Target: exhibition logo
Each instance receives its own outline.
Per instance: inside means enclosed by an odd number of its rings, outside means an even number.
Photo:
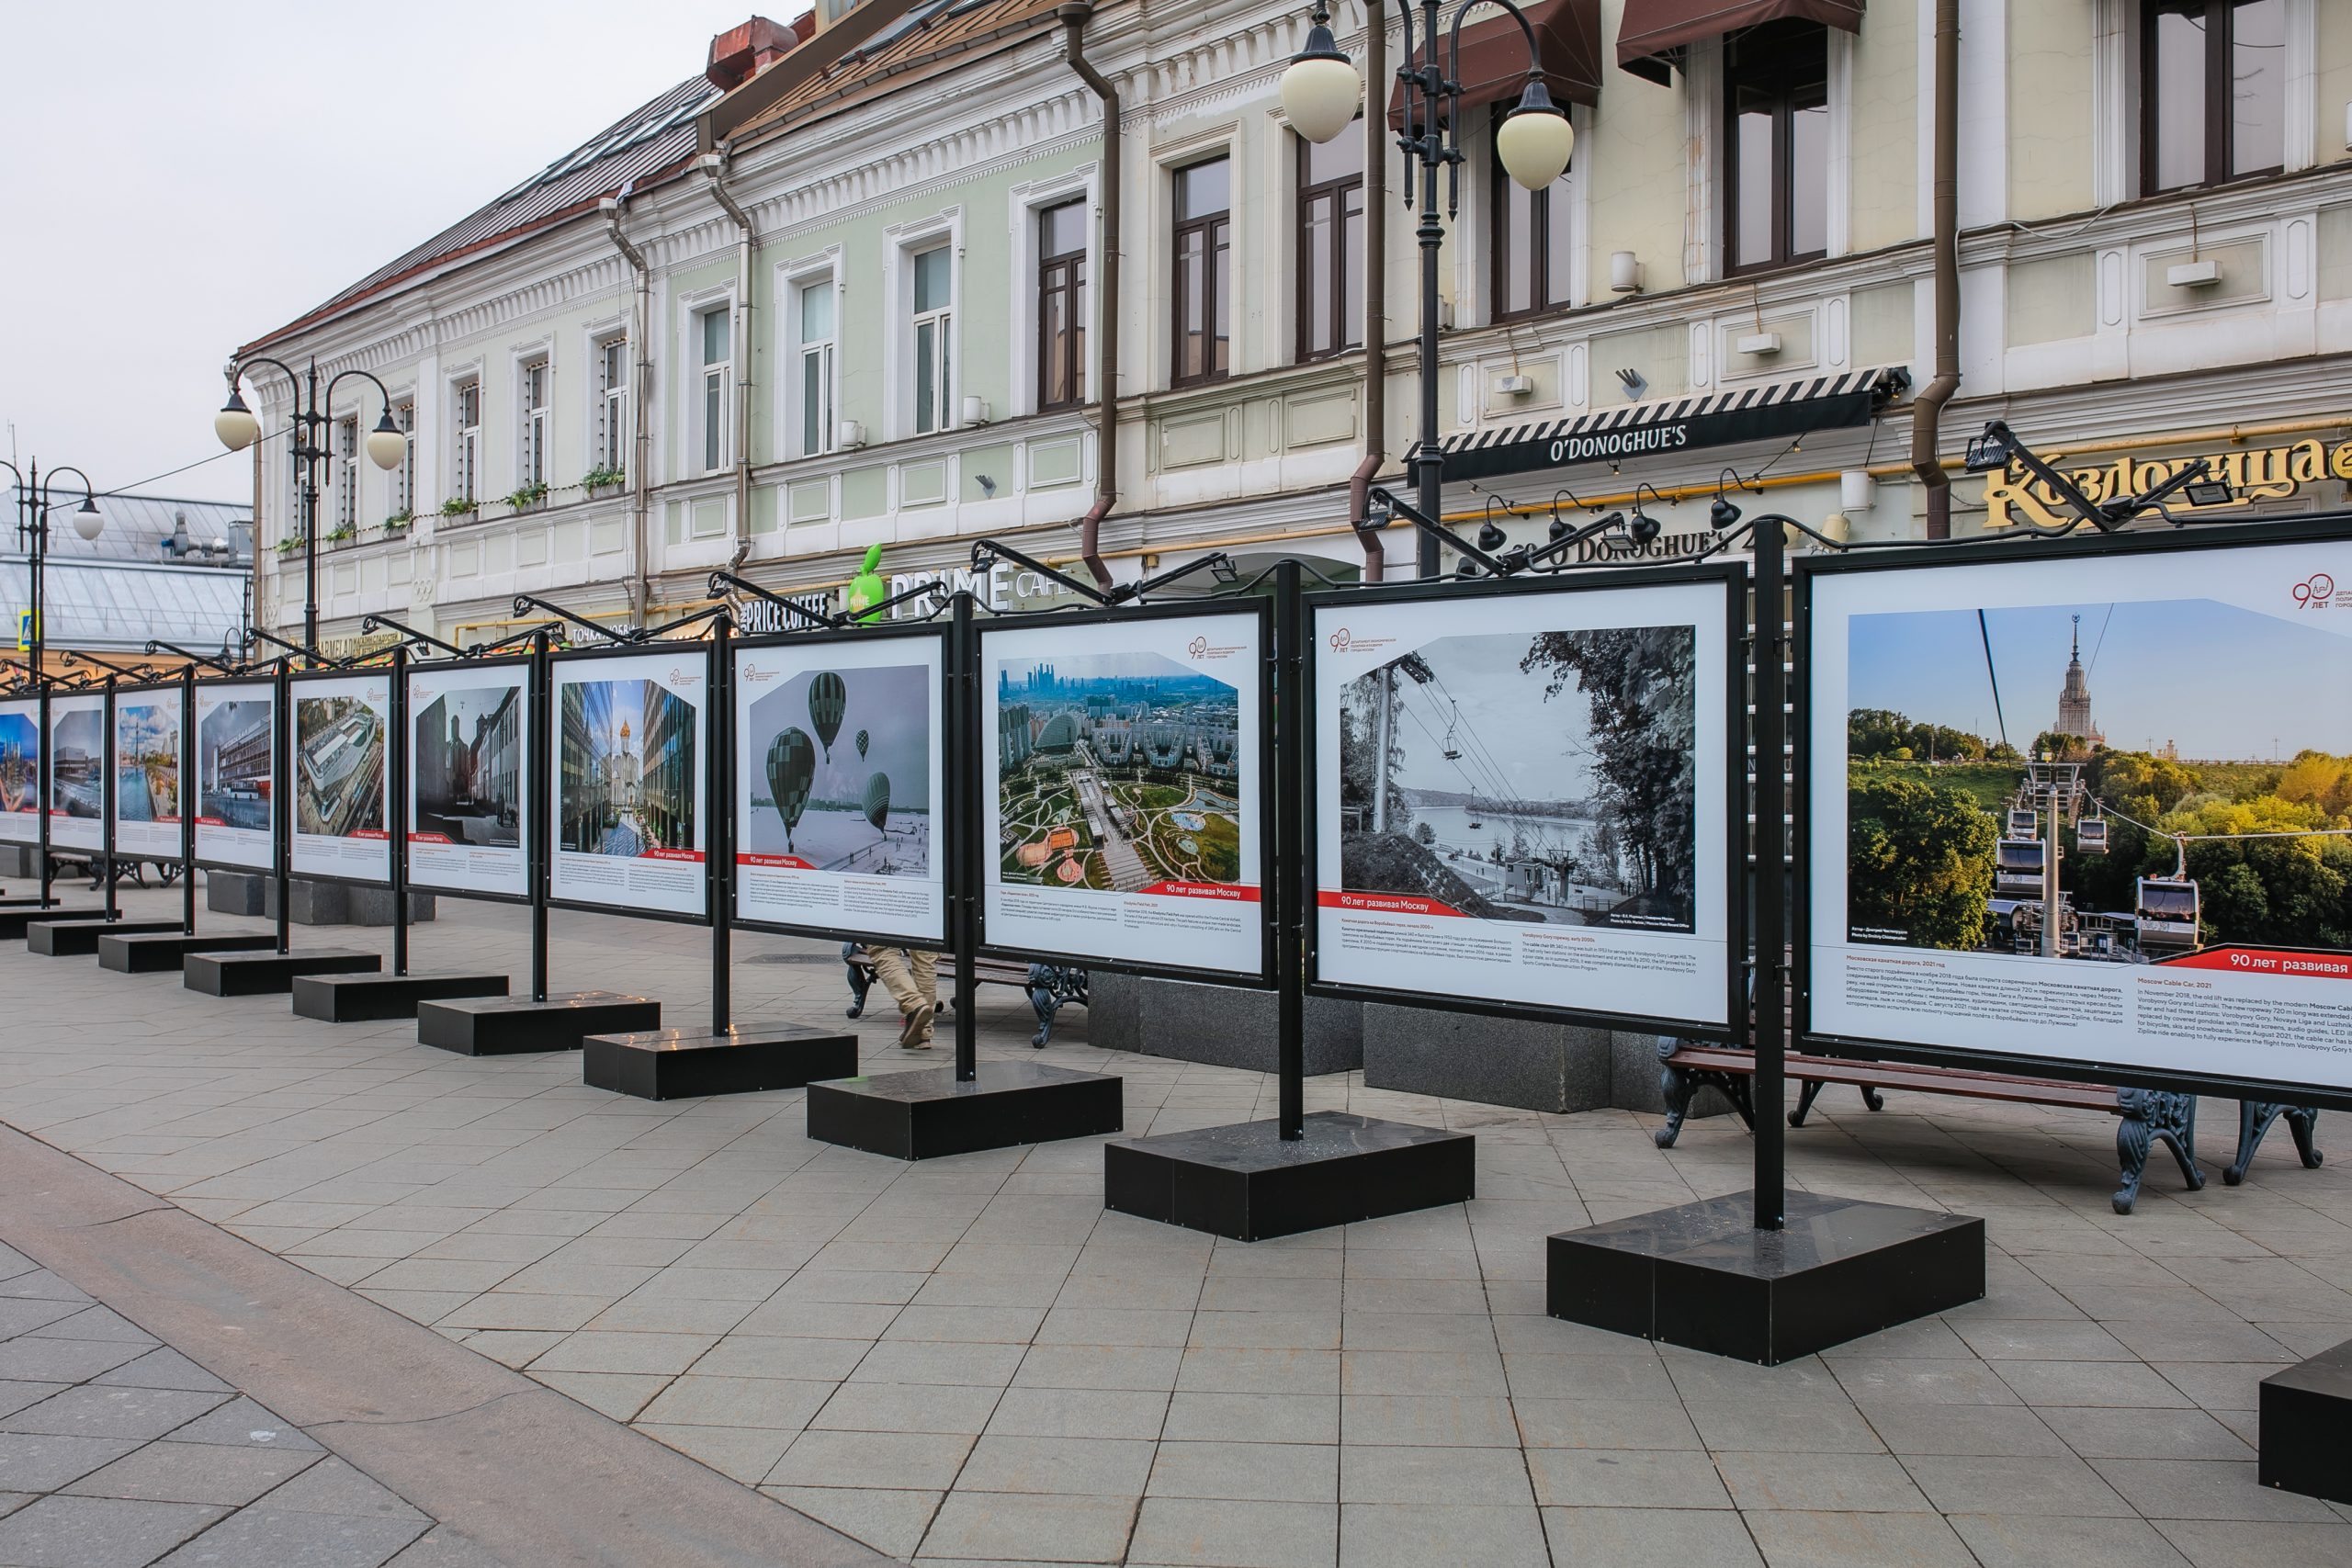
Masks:
[[[1242,650],[1238,645],[1212,644],[1204,636],[1196,636],[1187,644],[1186,652],[1193,660],[1214,660],[1227,659]]]
[[[1333,631],[1328,637],[1328,644],[1334,652],[1346,653],[1352,651],[1360,655],[1372,653],[1395,642],[1395,637],[1358,637],[1348,627],[1342,626]]]
[[[1340,627],[1333,632],[1329,639],[1330,647],[1336,651],[1344,652],[1351,647],[1351,636],[1348,628]]]
[[[1188,651],[1193,658],[1199,659],[1205,656],[1207,649],[1207,642],[1204,637],[1195,637],[1189,645]]]
[[[2293,586],[2291,592],[2300,608],[2315,610],[2327,607],[2336,600],[2336,586],[2331,574],[2320,572]]]
[[[701,679],[700,672],[690,672],[674,666],[668,675],[667,684],[673,691],[690,690],[698,685]]]

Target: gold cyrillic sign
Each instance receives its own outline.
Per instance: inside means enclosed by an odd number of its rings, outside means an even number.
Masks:
[[[2259,501],[2293,497],[2304,485],[2330,479],[2352,479],[2352,443],[2306,438],[2287,445],[2161,457],[2124,457],[2100,467],[2071,468],[2061,458],[2052,460],[2094,503],[2141,494],[2163,483],[2201,457],[2211,464],[2212,477],[2228,484],[2233,493],[2231,502],[2197,507],[2177,493],[2165,503],[2175,512],[2221,512]],[[1985,477],[1985,529],[2000,529],[2020,522],[2047,526],[2068,520],[2070,514],[2057,496],[2013,463],[2001,472]]]

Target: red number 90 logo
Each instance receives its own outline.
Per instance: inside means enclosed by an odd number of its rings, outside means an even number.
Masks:
[[[2336,588],[2331,575],[2324,573],[2316,573],[2307,581],[2295,586],[2292,591],[2293,596],[2300,606],[2306,608],[2323,607],[2333,599]]]

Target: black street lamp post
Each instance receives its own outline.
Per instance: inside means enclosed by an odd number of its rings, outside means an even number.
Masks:
[[[1521,99],[1497,132],[1497,152],[1511,180],[1529,191],[1544,189],[1566,171],[1573,147],[1573,128],[1544,85],[1534,30],[1513,0],[1459,0],[1446,24],[1444,0],[1418,0],[1422,24],[1417,39],[1413,0],[1396,0],[1404,32],[1404,61],[1396,73],[1403,91],[1403,121],[1396,141],[1406,162],[1402,196],[1408,209],[1414,205],[1414,164],[1419,164],[1420,220],[1419,429],[1409,463],[1420,512],[1432,520],[1441,516],[1443,462],[1439,433],[1440,256],[1447,222],[1458,215],[1461,151],[1460,32],[1467,12],[1489,5],[1511,16],[1525,38],[1530,69]],[[1306,141],[1320,143],[1335,139],[1353,122],[1363,85],[1330,31],[1326,0],[1317,0],[1309,36],[1282,79],[1283,103],[1291,125]],[[1418,551],[1421,577],[1437,575],[1436,538],[1424,530]],[[1447,171],[1445,220],[1438,216],[1440,169]],[[1366,351],[1378,355],[1383,345],[1373,343]],[[1382,26],[1374,5],[1371,25]]]
[[[29,626],[22,637],[28,654],[28,671],[38,700],[34,787],[38,812],[38,852],[41,907],[50,905],[51,876],[49,790],[50,698],[52,681],[45,668],[46,624],[45,579],[47,551],[50,536],[51,489],[59,474],[70,474],[79,480],[85,494],[72,516],[76,534],[86,541],[95,541],[106,524],[86,475],[75,466],[61,466],[43,478],[37,460],[29,464],[29,473],[0,459],[15,479],[17,507],[17,537],[28,555]]]
[[[329,455],[325,435],[334,388],[345,377],[358,377],[374,384],[384,401],[383,412],[363,444],[369,459],[385,471],[397,468],[404,458],[407,438],[392,422],[390,394],[379,379],[368,371],[353,368],[338,371],[322,386],[315,359],[306,373],[299,373],[277,359],[257,355],[228,366],[229,397],[215,417],[215,433],[230,450],[243,450],[260,436],[260,422],[243,401],[238,384],[248,365],[269,365],[288,378],[293,395],[291,454],[300,471],[300,526],[305,559],[304,652],[315,657],[318,647],[317,539],[320,466]]]

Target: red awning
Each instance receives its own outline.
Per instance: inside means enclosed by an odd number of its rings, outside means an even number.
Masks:
[[[1783,19],[1811,20],[1855,33],[1860,30],[1865,0],[1626,0],[1618,36],[1617,62],[1621,68],[1662,85],[1670,85],[1671,71],[1689,44],[1767,22]]]
[[[1534,33],[1543,81],[1556,104],[1597,105],[1600,83],[1601,57],[1599,0],[1536,0],[1521,6]],[[1529,65],[1525,39],[1517,22],[1498,9],[1479,14],[1461,29],[1458,73],[1464,108],[1476,108],[1498,102],[1516,102],[1525,84]],[[1393,87],[1389,109],[1391,125],[1402,125],[1402,84]]]

